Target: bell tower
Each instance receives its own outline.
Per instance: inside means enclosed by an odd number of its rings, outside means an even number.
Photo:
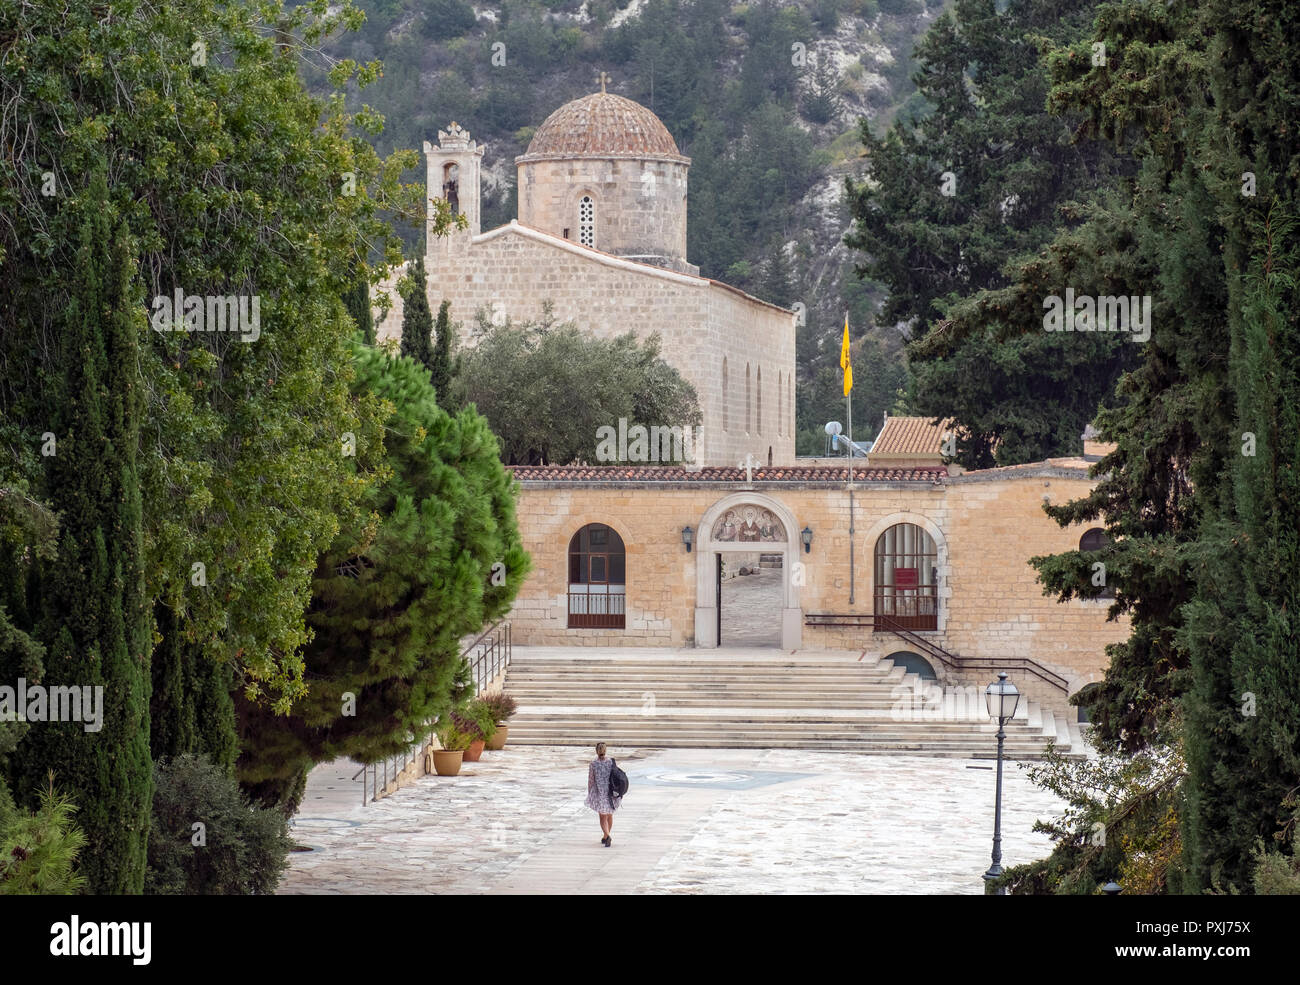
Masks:
[[[427,194],[430,199],[439,198],[448,200],[454,213],[464,215],[468,223],[466,231],[454,230],[446,237],[435,237],[431,219],[426,224],[426,255],[430,257],[462,246],[462,239],[480,234],[480,167],[484,152],[460,125],[453,121],[446,130],[437,132],[437,147],[425,140],[423,148],[427,163]]]

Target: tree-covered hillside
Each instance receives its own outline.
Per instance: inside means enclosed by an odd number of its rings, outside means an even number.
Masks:
[[[561,104],[597,90],[600,71],[610,74],[609,90],[649,106],[666,124],[682,152],[691,157],[688,255],[704,275],[730,282],[763,298],[806,311],[799,344],[801,451],[821,450],[824,417],[836,407],[839,333],[847,309],[855,338],[874,334],[855,364],[857,434],[877,425],[903,383],[901,335],[874,321],[882,294],[853,275],[854,254],[841,243],[850,221],[843,200],[843,178],[863,170],[857,122],[865,116],[879,127],[917,110],[911,52],[943,6],[942,0],[818,0],[740,3],[723,0],[515,0],[479,7],[457,0],[360,0],[367,22],[326,49],[329,57],[383,62],[382,78],[351,96],[385,115],[377,149],[418,148],[454,119],[485,147],[483,226],[491,229],[515,216],[514,158],[524,152],[537,126]],[[323,66],[313,85],[325,85]],[[420,231],[404,233],[413,246]]]

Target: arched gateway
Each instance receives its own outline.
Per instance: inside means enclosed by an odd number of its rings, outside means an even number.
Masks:
[[[799,599],[799,580],[794,577],[795,566],[799,560],[797,551],[799,526],[793,513],[779,500],[751,491],[742,491],[719,500],[705,513],[699,524],[696,549],[697,584],[694,634],[696,647],[718,647],[719,640],[718,556],[736,552],[781,554],[783,586],[780,619],[780,645],[782,649],[796,649],[802,644],[802,612]]]

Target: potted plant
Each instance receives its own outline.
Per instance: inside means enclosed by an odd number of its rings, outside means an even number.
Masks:
[[[454,717],[449,717],[447,721],[440,724],[435,733],[441,748],[432,753],[435,772],[441,776],[455,776],[459,773],[465,751],[472,742],[473,737],[457,727]]]
[[[458,729],[471,737],[471,742],[464,755],[464,760],[470,762],[478,761],[487,742],[496,731],[496,726],[484,708],[476,700],[468,705],[465,711],[453,713],[453,719]]]
[[[487,748],[493,750],[499,750],[504,748],[508,737],[508,720],[517,710],[517,704],[513,699],[502,692],[498,692],[476,699],[482,702],[496,728],[495,733],[488,741]]]

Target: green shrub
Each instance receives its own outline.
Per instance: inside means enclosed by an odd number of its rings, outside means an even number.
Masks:
[[[476,736],[458,727],[453,716],[447,721],[439,725],[435,732],[441,749],[448,751],[462,751],[468,749]]]
[[[495,724],[504,724],[517,712],[517,704],[515,700],[502,692],[485,695],[475,700],[482,702]]]
[[[493,715],[492,711],[483,698],[479,697],[470,702],[464,714],[471,720],[474,730],[479,738],[486,740],[492,739],[497,729],[497,720]]]
[[[146,893],[162,895],[241,895],[273,893],[285,869],[290,848],[286,815],[278,810],[251,807],[235,780],[203,758],[186,755],[154,764],[155,790],[151,836],[149,840]]]

